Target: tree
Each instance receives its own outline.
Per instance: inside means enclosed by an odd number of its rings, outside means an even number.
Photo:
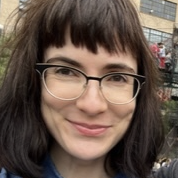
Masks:
[[[178,141],[178,109],[177,111],[178,105],[178,101],[171,100],[167,100],[162,102],[162,112],[163,122],[165,130],[165,142],[164,146],[162,150],[161,157],[166,157],[173,158],[177,157],[178,149],[177,151]]]

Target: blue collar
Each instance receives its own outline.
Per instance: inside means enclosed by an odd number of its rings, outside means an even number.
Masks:
[[[50,178],[48,177],[53,178],[63,178],[57,170],[49,155],[48,154],[43,164],[44,170],[44,178]],[[119,173],[114,177],[112,178],[127,178],[124,174],[120,173]]]
[[[57,170],[49,155],[47,156],[46,157],[42,165],[43,167],[43,178],[63,178]],[[0,178],[22,178],[18,176],[10,173],[8,172],[3,168],[0,171]],[[125,174],[119,173],[114,177],[112,178],[128,178],[124,175]]]

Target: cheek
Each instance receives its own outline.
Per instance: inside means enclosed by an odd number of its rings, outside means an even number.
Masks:
[[[108,138],[112,143],[112,146],[114,146],[123,138],[131,123],[132,119],[135,109],[135,102],[133,102],[126,105],[116,105],[112,107],[112,113],[114,113],[114,121],[113,119],[114,124],[112,125],[114,125],[109,138],[109,135]]]
[[[64,107],[65,107],[66,103],[66,102],[60,100],[55,98],[48,93],[45,88],[42,89],[41,98],[41,110],[44,121],[48,127],[51,125],[53,126],[59,122],[63,118],[61,112]]]
[[[114,113],[118,116],[116,117],[121,119],[118,120],[131,121],[133,115],[135,111],[136,106],[136,102],[134,101],[132,101],[132,102],[128,104],[115,106],[113,109]]]
[[[53,135],[57,134],[57,130],[61,128],[58,126],[62,126],[63,116],[61,113],[61,111],[65,105],[64,104],[64,103],[50,95],[44,88],[42,91],[41,108],[41,110],[44,121],[46,125],[49,130],[49,132]]]
[[[123,126],[123,129],[124,135],[130,125],[133,117],[133,115],[135,111],[135,107],[136,107],[134,102],[131,103],[127,105],[129,106],[123,107],[122,111],[124,112],[122,112],[123,116],[123,120],[121,122],[121,130]],[[125,132],[124,130],[125,128]]]
[[[67,102],[57,99],[52,96],[47,92],[45,88],[42,88],[41,99],[42,97],[41,102],[42,108],[42,112],[46,112],[46,108],[48,110],[53,110],[57,112],[63,108],[67,103]]]
[[[135,111],[135,102],[131,102],[133,103],[130,103],[126,105],[121,105],[117,107],[115,107],[114,112],[116,117],[115,118],[115,127],[116,131],[120,136],[124,134],[127,130],[132,120],[133,115]]]

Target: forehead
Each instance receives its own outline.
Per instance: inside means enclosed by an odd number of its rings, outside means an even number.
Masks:
[[[97,53],[94,53],[90,51],[85,47],[77,47],[73,45],[70,39],[71,38],[67,38],[65,46],[61,47],[59,47],[51,46],[46,49],[44,57],[44,62],[48,62],[58,64],[67,65],[72,67],[76,67],[84,71],[85,72],[93,74],[91,75],[97,74],[101,72],[117,72],[122,71],[132,73],[137,73],[137,61],[132,55],[129,51],[126,50],[126,52],[110,53],[101,46],[97,45]]]

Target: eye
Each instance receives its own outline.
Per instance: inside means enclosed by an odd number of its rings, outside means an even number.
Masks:
[[[72,69],[64,67],[60,67],[55,69],[55,74],[59,75],[72,76],[77,76],[78,72]]]
[[[126,82],[127,80],[126,76],[118,74],[114,75],[108,76],[108,80],[114,82]]]

